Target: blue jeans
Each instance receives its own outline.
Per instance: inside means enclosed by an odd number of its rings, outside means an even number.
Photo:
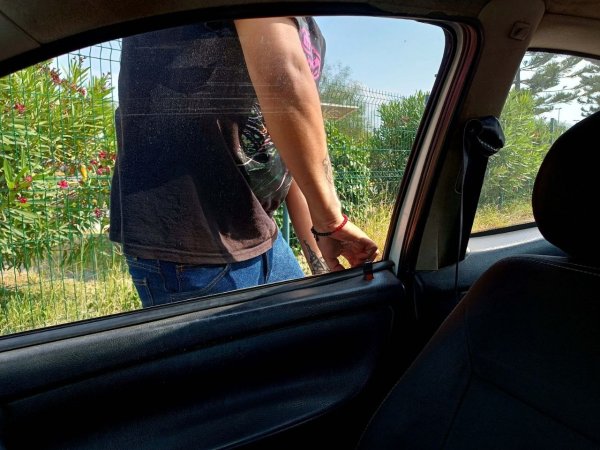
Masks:
[[[144,259],[125,255],[130,273],[144,307],[165,304],[197,297],[275,282],[305,277],[288,243],[287,245],[280,232],[272,248],[263,254],[246,261],[219,265],[198,265],[182,264],[159,260]]]

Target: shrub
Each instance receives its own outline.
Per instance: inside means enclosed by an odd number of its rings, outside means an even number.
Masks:
[[[395,198],[401,180],[415,139],[416,133],[425,110],[428,94],[418,90],[415,94],[398,100],[394,100],[381,104],[378,111],[381,121],[372,138],[372,155],[371,167],[373,177],[377,179],[380,187],[378,194],[385,199]]]
[[[335,177],[334,182],[344,210],[354,218],[362,218],[366,213],[366,207],[372,202],[373,188],[369,166],[370,156],[369,148],[359,140],[353,138],[341,132],[334,121],[326,121],[326,128],[329,153],[334,171]]]
[[[529,90],[514,90],[510,92],[501,116],[501,121],[505,137],[506,146],[489,160],[488,171],[480,198],[480,205],[500,205],[530,200],[534,180],[541,163],[553,140],[565,127],[561,127],[553,133],[550,126],[544,119],[536,117],[536,100]]]
[[[107,213],[110,177],[114,163],[115,145],[112,92],[109,74],[91,77],[89,67],[84,67],[84,57],[74,57],[69,62],[64,75],[48,61],[20,71],[0,80],[0,268],[28,267],[37,259],[45,259],[49,254],[58,251],[68,255],[72,253],[72,243],[83,240],[87,234],[99,233],[107,224]]]

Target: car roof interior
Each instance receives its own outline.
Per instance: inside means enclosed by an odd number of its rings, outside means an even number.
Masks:
[[[22,53],[80,34],[159,15],[173,15],[198,10],[217,10],[221,7],[235,6],[239,13],[248,15],[248,5],[253,5],[253,11],[261,11],[260,6],[253,2],[219,0],[207,1],[175,1],[164,3],[159,2],[109,1],[102,2],[88,1],[54,1],[30,1],[27,9],[14,2],[0,2],[0,19],[3,41],[12,43],[0,49],[0,60],[4,61]],[[530,3],[543,11],[543,17],[533,37],[532,46],[581,51],[590,40],[585,37],[589,35],[597,36],[600,31],[597,25],[600,15],[595,1],[542,0]],[[404,13],[420,17],[471,19],[477,17],[489,2],[488,0],[463,1],[428,1],[414,2],[403,0],[391,2],[374,0],[369,2],[313,2],[309,8],[331,13],[342,10],[346,13],[362,10],[366,14],[391,14]],[[283,9],[294,8],[295,4],[264,0],[263,5],[271,3]],[[582,21],[578,19],[576,29],[572,26],[573,19],[585,17],[589,27],[582,27]],[[553,34],[545,33],[548,25],[552,25]],[[306,8],[307,3],[298,3],[298,9]],[[592,46],[589,50],[592,54],[599,50]],[[271,13],[278,13],[270,6]],[[557,33],[557,25],[563,32]],[[267,8],[262,11],[267,15]],[[88,14],[91,9],[95,14]]]

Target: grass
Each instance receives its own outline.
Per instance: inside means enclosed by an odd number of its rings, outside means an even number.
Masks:
[[[1,272],[0,278],[0,335],[3,335],[107,315],[140,308],[141,304],[128,274],[120,262],[116,262],[109,267],[98,268],[98,273],[90,275],[90,271],[72,273],[44,270],[13,270]]]
[[[378,246],[379,250],[379,255],[375,260],[380,260],[383,249],[386,243],[387,236],[392,213],[393,212],[394,202],[384,203],[369,206],[364,213],[363,218],[357,218],[354,223],[361,228]]]
[[[104,242],[102,238],[73,249],[68,255],[66,267],[58,268],[56,264],[43,263],[34,269],[12,269],[0,272],[0,335],[4,335],[108,315],[141,308],[141,304],[122,258],[108,242]],[[384,246],[392,209],[391,205],[372,206],[363,216],[367,219],[356,219],[355,223],[376,241],[381,250]],[[305,274],[310,275],[310,271],[304,257],[300,254],[298,260]],[[59,256],[65,262],[65,254]],[[343,260],[344,265],[348,267],[347,261]]]
[[[473,233],[497,229],[514,225],[528,223],[534,220],[530,202],[517,202],[501,206],[489,205],[484,205],[478,209],[474,222],[472,230]]]
[[[22,270],[13,269],[0,272],[0,335],[8,334],[108,315],[140,308],[141,304],[121,256],[104,237],[100,240],[73,250],[70,255],[68,269],[49,268],[50,264],[46,263],[36,269]],[[474,231],[482,231],[530,221],[532,217],[530,203],[523,202],[502,207],[484,207],[479,210],[475,220]],[[380,250],[380,257],[386,240],[393,207],[393,203],[381,203],[370,207],[354,220],[377,244]],[[305,274],[311,275],[305,258],[300,254],[298,259]],[[347,261],[342,262],[348,267]]]

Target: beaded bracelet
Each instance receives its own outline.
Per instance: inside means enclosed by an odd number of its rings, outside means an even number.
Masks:
[[[333,230],[329,232],[319,232],[315,230],[314,225],[312,228],[311,226],[311,231],[315,239],[315,241],[319,241],[319,236],[320,236],[324,237],[329,236],[343,228],[349,220],[347,215],[346,214],[342,214],[343,218],[343,222],[339,225]]]

